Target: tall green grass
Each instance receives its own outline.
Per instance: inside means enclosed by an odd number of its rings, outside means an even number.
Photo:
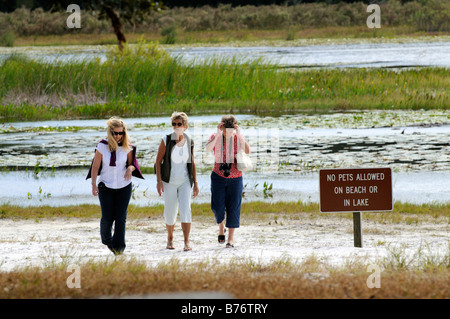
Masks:
[[[382,69],[318,70],[302,70],[282,69],[260,60],[244,63],[236,59],[211,59],[199,64],[184,64],[177,58],[172,58],[154,43],[127,47],[124,52],[110,52],[107,62],[93,61],[76,61],[68,63],[56,63],[30,60],[16,55],[5,60],[0,67],[0,115],[3,121],[77,117],[100,117],[109,115],[130,116],[141,116],[165,113],[175,109],[186,111],[192,114],[209,112],[272,113],[294,112],[302,110],[324,112],[333,110],[368,109],[449,109],[450,78],[446,68],[426,68],[398,71]]]

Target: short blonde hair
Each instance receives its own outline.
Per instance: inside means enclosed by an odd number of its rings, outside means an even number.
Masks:
[[[125,124],[120,118],[116,117],[111,117],[106,123],[108,127],[107,128],[108,147],[110,152],[116,151],[119,146],[113,136],[114,128],[123,128],[124,134],[122,140],[122,147],[127,151],[131,149],[130,146],[129,135],[128,137],[127,129]]]
[[[188,119],[189,121],[187,114],[183,112],[176,112],[176,111],[172,113],[171,118],[172,123],[175,120],[181,119],[182,121],[183,126],[188,126]]]

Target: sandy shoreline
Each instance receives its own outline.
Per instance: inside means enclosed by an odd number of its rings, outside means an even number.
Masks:
[[[232,261],[251,261],[259,263],[268,263],[285,258],[291,262],[300,263],[313,256],[321,262],[336,266],[345,266],[348,262],[362,260],[368,265],[382,263],[383,258],[395,251],[411,262],[421,258],[438,258],[449,254],[450,235],[448,222],[421,222],[417,224],[382,224],[363,219],[363,248],[353,248],[353,220],[331,217],[301,218],[295,220],[287,219],[248,221],[242,220],[241,228],[236,231],[236,248],[228,249],[217,243],[218,228],[212,220],[193,221],[191,236],[192,251],[184,253],[182,231],[178,221],[175,231],[175,250],[166,250],[166,232],[163,219],[131,219],[127,221],[126,243],[127,247],[123,255],[116,257],[100,242],[99,219],[61,219],[21,220],[0,219],[0,271],[10,271],[34,266],[45,267],[83,263],[89,261],[99,262],[116,258],[136,259],[152,266],[175,259],[181,262],[195,262],[206,261],[226,263]]]

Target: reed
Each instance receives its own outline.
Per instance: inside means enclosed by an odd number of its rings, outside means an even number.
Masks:
[[[29,60],[20,56],[13,56],[5,60],[0,67],[0,115],[3,121],[26,120],[39,120],[57,118],[82,118],[102,117],[110,115],[126,116],[143,116],[164,114],[176,109],[195,114],[233,112],[259,114],[277,114],[302,111],[325,112],[340,110],[369,109],[448,109],[450,104],[449,97],[450,78],[446,68],[426,68],[398,71],[382,69],[361,69],[339,70],[334,69],[304,70],[283,69],[261,60],[244,63],[236,58],[230,59],[210,59],[199,64],[185,63],[170,56],[155,43],[142,43],[136,46],[131,46],[123,53],[111,52],[107,62],[93,61],[75,61],[68,63],[58,63]]]

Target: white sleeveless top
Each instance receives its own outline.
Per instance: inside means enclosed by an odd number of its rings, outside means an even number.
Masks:
[[[171,166],[170,179],[169,183],[177,184],[181,184],[190,178],[189,177],[187,167],[187,163],[189,159],[189,151],[187,143],[186,138],[184,138],[184,145],[180,147],[180,146],[176,145],[172,148],[171,161]],[[167,136],[163,136],[162,139],[167,146],[166,140]]]
[[[127,155],[129,151],[125,151],[121,145],[116,151],[116,166],[110,166],[111,153],[109,150],[108,145],[102,143],[98,143],[96,150],[102,154],[102,168],[100,176],[100,182],[104,183],[106,187],[114,189],[119,189],[128,186],[131,182],[131,180],[125,182],[126,165],[127,159]]]

